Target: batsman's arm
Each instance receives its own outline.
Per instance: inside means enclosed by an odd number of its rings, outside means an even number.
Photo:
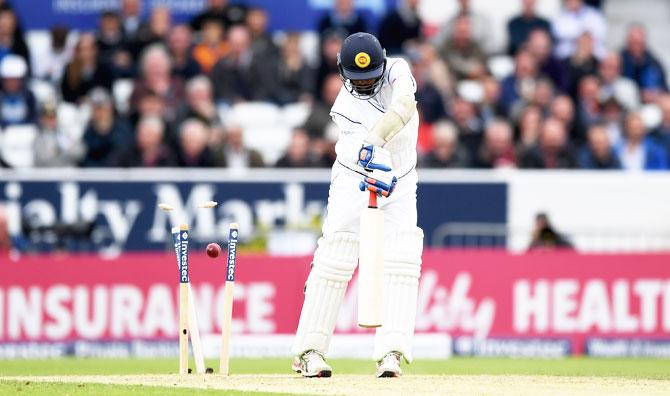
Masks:
[[[390,66],[389,77],[389,82],[393,88],[391,104],[388,110],[367,134],[365,140],[373,145],[382,147],[389,141],[410,121],[416,110],[416,101],[414,95],[416,91],[416,84],[406,61],[402,60],[398,60]]]

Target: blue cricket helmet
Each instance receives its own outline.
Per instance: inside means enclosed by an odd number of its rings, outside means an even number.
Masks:
[[[360,99],[367,99],[371,98],[377,94],[381,88],[383,83],[383,77],[387,63],[385,50],[384,50],[376,37],[368,33],[359,32],[348,36],[343,42],[341,51],[338,55],[338,67],[340,75],[347,90],[354,96]],[[373,80],[371,83],[365,80]],[[365,81],[365,83],[360,83],[360,81]]]

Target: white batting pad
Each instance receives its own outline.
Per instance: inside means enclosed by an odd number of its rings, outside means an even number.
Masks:
[[[323,353],[327,351],[337,318],[339,309],[341,304],[349,281],[357,264],[358,250],[358,239],[356,234],[339,232],[327,237],[320,238],[313,262],[313,266],[307,281],[305,291],[305,296],[298,328],[292,352],[296,356],[307,350],[313,349]]]
[[[385,295],[382,326],[376,329],[373,359],[377,361],[389,352],[394,351],[401,352],[408,361],[412,362],[412,340],[414,332],[417,302],[418,282],[420,274],[421,260],[423,245],[423,232],[418,227],[410,230],[398,230],[387,233],[385,255],[384,281]]]

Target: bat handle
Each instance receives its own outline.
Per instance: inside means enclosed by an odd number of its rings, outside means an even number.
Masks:
[[[369,195],[368,208],[376,208],[378,207],[377,198],[378,198],[377,194],[371,191],[370,190]]]

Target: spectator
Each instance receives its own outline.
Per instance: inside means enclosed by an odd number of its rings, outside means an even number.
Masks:
[[[520,155],[520,168],[545,169],[559,169],[574,168],[576,164],[575,158],[567,140],[566,132],[564,124],[560,120],[550,118],[545,121],[542,128],[538,144]]]
[[[661,145],[666,148],[666,153],[669,157],[670,161],[670,95],[666,94],[659,98],[657,103],[661,111],[662,116],[660,125],[655,129],[652,135],[658,142]]]
[[[439,57],[435,47],[427,43],[421,43],[409,49],[412,62],[412,69],[417,86],[417,91],[415,95],[418,110],[421,116],[420,119],[426,123],[432,123],[447,116],[446,104],[453,93],[453,89],[454,81],[445,62]]]
[[[333,166],[326,158],[313,151],[307,133],[303,130],[298,128],[293,131],[286,153],[279,159],[275,165],[278,168],[303,168],[326,167]]]
[[[525,47],[534,58],[537,65],[539,74],[544,75],[550,78],[556,88],[561,92],[565,92],[568,87],[568,79],[566,75],[566,68],[564,64],[553,55],[553,44],[550,35],[544,30],[538,29],[530,32]]]
[[[228,35],[230,50],[228,55],[220,60],[215,66],[211,75],[214,84],[215,96],[218,100],[230,103],[249,100],[256,101],[268,100],[272,93],[272,89],[275,85],[272,81],[276,63],[272,61],[261,58],[254,53],[251,47],[250,36],[247,28],[241,25],[230,28]]]
[[[600,90],[600,83],[598,78],[594,76],[586,76],[580,81],[579,86],[576,109],[577,123],[577,135],[572,138],[580,143],[584,142],[586,137],[586,131],[593,125],[602,121],[602,114],[599,94]]]
[[[484,140],[477,153],[474,163],[475,167],[480,168],[503,168],[516,167],[516,155],[513,142],[513,136],[511,128],[507,122],[501,119],[496,119],[486,126]]]
[[[510,114],[513,107],[518,101],[530,102],[534,91],[535,83],[538,77],[537,64],[534,57],[528,51],[519,51],[515,58],[515,73],[505,78],[501,81],[501,91],[500,104],[507,115]]]
[[[559,95],[553,99],[550,107],[549,116],[562,122],[568,132],[569,136],[571,140],[579,140],[580,134],[578,121],[575,114],[575,108],[572,100],[567,95]]]
[[[172,25],[172,18],[170,10],[167,6],[159,6],[154,7],[151,12],[148,23],[141,26],[137,34],[135,43],[134,54],[136,57],[143,52],[146,47],[155,44],[166,44],[170,28]]]
[[[107,11],[102,13],[99,22],[97,37],[97,44],[99,51],[100,60],[109,68],[115,78],[129,78],[135,73],[132,56],[129,50],[129,45],[126,41],[121,20],[118,14],[112,11]]]
[[[74,40],[69,40],[69,27],[62,25],[56,25],[50,29],[51,46],[46,51],[32,54],[33,58],[32,67],[33,73],[33,77],[43,79],[57,85],[60,83],[65,67],[71,58],[72,58],[75,44]]]
[[[421,20],[418,11],[419,0],[397,0],[396,9],[388,12],[381,21],[378,35],[378,39],[389,55],[397,55],[403,53],[403,45],[406,41],[419,39],[421,31]]]
[[[615,97],[611,97],[602,102],[602,123],[608,135],[608,139],[611,145],[614,146],[619,143],[624,134],[623,131],[623,127],[625,116],[624,110],[622,105]]]
[[[311,101],[314,90],[315,73],[313,69],[307,65],[301,54],[299,44],[301,36],[297,33],[291,33],[286,36],[284,43],[281,49],[281,56],[275,76],[277,84],[277,90],[274,95],[275,102],[281,105],[300,101],[305,102]]]
[[[624,105],[626,109],[633,110],[639,107],[640,101],[638,88],[634,81],[621,75],[621,57],[618,53],[610,52],[600,61],[598,70],[601,83],[601,90],[600,95],[602,99],[606,100],[610,98],[614,98],[619,102]]]
[[[564,6],[563,10],[552,20],[552,32],[557,41],[556,50],[556,54],[560,59],[568,58],[574,53],[579,36],[586,31],[590,32],[593,38],[596,57],[601,58],[605,53],[605,43],[607,31],[606,21],[601,11],[584,4],[582,0],[563,0]]]
[[[172,75],[172,67],[169,55],[166,49],[161,44],[155,44],[146,48],[143,52],[140,61],[140,75],[134,84],[134,89],[130,98],[131,108],[136,109],[143,96],[150,94],[158,96],[162,100],[164,113],[163,118],[169,121],[173,121],[177,110],[183,101],[184,95],[184,87],[183,80]]]
[[[541,132],[542,124],[542,110],[537,106],[531,105],[523,109],[520,114],[518,128],[519,132],[518,143],[518,152],[524,152],[535,146],[537,143]]]
[[[202,41],[193,49],[193,56],[200,66],[201,70],[205,73],[209,73],[215,64],[227,54],[228,50],[228,45],[223,39],[223,35],[224,31],[223,27],[219,21],[215,19],[211,19],[203,22],[202,26],[201,35]]]
[[[667,154],[663,148],[654,139],[647,135],[647,132],[640,114],[636,112],[632,112],[626,117],[625,124],[625,138],[620,141],[615,150],[623,168],[627,170],[663,170],[668,169],[668,161]]]
[[[531,32],[537,30],[542,30],[549,33],[550,29],[550,25],[547,20],[537,15],[535,10],[536,4],[536,0],[522,0],[522,10],[520,15],[516,16],[509,21],[507,25],[508,39],[508,54],[515,55],[518,50],[527,40]]]
[[[300,129],[304,129],[312,140],[325,138],[327,134],[327,130],[335,126],[330,115],[330,111],[343,85],[339,74],[332,74],[327,77],[322,89],[321,95],[312,107],[311,112]]]
[[[481,145],[483,128],[482,122],[478,115],[474,104],[460,97],[456,97],[453,102],[451,112],[451,118],[457,128],[460,142],[467,150],[470,158],[474,157],[478,148]]]
[[[334,4],[333,9],[322,17],[318,23],[317,29],[322,38],[327,31],[334,29],[342,30],[346,32],[345,36],[359,32],[367,32],[367,25],[363,16],[354,9],[353,0],[334,0]]]
[[[470,19],[466,16],[462,16],[455,20],[452,36],[443,45],[438,48],[442,57],[446,62],[457,79],[475,79],[483,76],[486,72],[486,57],[484,53],[472,36],[472,25]]]
[[[623,75],[635,81],[641,92],[642,102],[652,102],[663,92],[667,92],[666,76],[663,67],[656,57],[648,50],[646,40],[646,32],[644,27],[640,25],[632,25],[628,31],[626,48],[622,51],[623,69]]]
[[[34,142],[34,163],[35,167],[67,167],[74,166],[79,163],[84,153],[84,148],[80,139],[74,139],[61,129],[58,125],[56,111],[56,106],[54,102],[46,102],[42,107],[40,112],[38,128],[38,134]]]
[[[555,230],[555,229],[550,222],[547,215],[543,213],[539,213],[536,217],[534,227],[532,233],[532,237],[529,249],[530,251],[535,250],[554,250],[558,248],[567,249],[572,248],[572,245],[568,239]]]
[[[123,28],[126,38],[131,41],[135,40],[138,32],[143,23],[142,14],[142,0],[122,0],[121,5],[121,20],[123,24]]]
[[[578,37],[576,48],[574,52],[570,58],[566,60],[566,66],[568,77],[568,88],[567,92],[573,97],[577,97],[580,81],[586,76],[597,74],[598,61],[593,54],[593,41],[590,33],[586,32]]]
[[[112,100],[108,92],[103,88],[94,88],[89,95],[89,101],[92,108],[91,119],[84,132],[83,138],[86,148],[86,153],[82,161],[81,165],[85,167],[100,167],[111,166],[113,158],[119,150],[124,149],[132,144],[133,135],[127,123],[121,118],[115,115]]]
[[[470,157],[467,150],[459,144],[458,137],[458,133],[454,125],[447,121],[442,121],[434,124],[432,129],[433,135],[433,148],[421,159],[421,166],[428,168],[466,168],[470,166]]]
[[[191,21],[191,26],[194,31],[200,31],[205,20],[215,19],[219,20],[226,29],[227,29],[233,26],[243,24],[245,21],[247,10],[246,6],[242,4],[228,4],[228,0],[209,0],[207,8],[201,13],[195,16]]]
[[[215,162],[208,145],[210,138],[210,132],[207,126],[197,119],[190,119],[181,124],[179,136],[179,151],[177,157],[178,166],[183,167],[211,167],[215,166]]]
[[[534,88],[533,88],[529,99],[517,101],[510,113],[510,115],[513,119],[517,119],[522,109],[530,105],[536,106],[541,109],[542,113],[546,113],[550,107],[555,95],[554,85],[550,79],[544,77],[540,77],[536,81]]]
[[[264,162],[261,155],[258,151],[246,147],[243,142],[243,130],[240,126],[232,125],[225,130],[225,144],[215,150],[216,161],[218,165],[232,169],[238,169],[259,168],[264,166]]]
[[[483,98],[481,103],[479,106],[479,112],[483,122],[486,126],[497,118],[504,117],[505,113],[503,108],[500,104],[500,96],[501,92],[500,85],[496,79],[490,76],[486,76],[481,81],[483,89]]]
[[[135,142],[132,146],[122,149],[115,158],[115,165],[121,167],[167,167],[176,165],[171,150],[163,143],[164,139],[165,127],[163,122],[160,118],[153,116],[147,116],[140,119],[138,123],[135,135]]]
[[[13,54],[22,57],[26,64],[30,65],[30,55],[28,47],[23,37],[22,29],[20,29],[16,13],[10,7],[0,8],[0,62],[3,57],[9,54]],[[28,68],[27,75],[30,75],[30,69]]]
[[[603,124],[594,124],[589,128],[587,138],[588,143],[579,150],[578,157],[578,162],[579,168],[586,169],[620,169],[621,165],[611,144],[607,130]]]
[[[342,43],[345,37],[345,32],[338,30],[331,30],[324,33],[322,37],[320,57],[316,80],[315,93],[318,96],[323,88],[324,82],[331,74],[339,74],[339,70],[337,64],[338,55],[340,51]]]
[[[27,88],[25,80],[28,68],[25,61],[22,57],[10,54],[3,57],[0,63],[0,77],[2,78],[0,94],[0,124],[3,128],[9,125],[26,124],[37,124],[37,103],[35,98],[31,91]]]
[[[460,19],[465,18],[470,22],[470,26],[472,41],[476,43],[479,47],[488,50],[492,50],[489,45],[491,41],[490,29],[491,23],[486,17],[472,10],[470,0],[458,0],[459,4],[459,9],[454,17],[451,18],[448,22],[437,34],[433,42],[439,48],[444,47],[446,41],[454,34]]]
[[[250,8],[247,13],[246,18],[246,24],[250,33],[252,44],[252,51],[260,57],[267,59],[277,56],[279,51],[268,32],[268,14],[263,8]]]
[[[194,58],[192,52],[192,44],[193,40],[191,30],[189,26],[185,24],[179,24],[172,28],[168,37],[168,49],[172,63],[172,75],[177,78],[186,81],[202,73],[199,63]]]
[[[176,120],[176,125],[188,119],[197,119],[209,127],[217,126],[221,123],[213,97],[213,90],[211,82],[206,76],[198,76],[188,81],[186,85],[186,102],[179,108]]]
[[[103,87],[111,91],[112,81],[112,75],[110,70],[100,61],[95,36],[89,33],[84,33],[80,37],[75,49],[74,55],[72,61],[66,66],[63,78],[61,82],[61,91],[63,100],[72,103],[79,103],[85,100],[89,91],[95,87]]]

